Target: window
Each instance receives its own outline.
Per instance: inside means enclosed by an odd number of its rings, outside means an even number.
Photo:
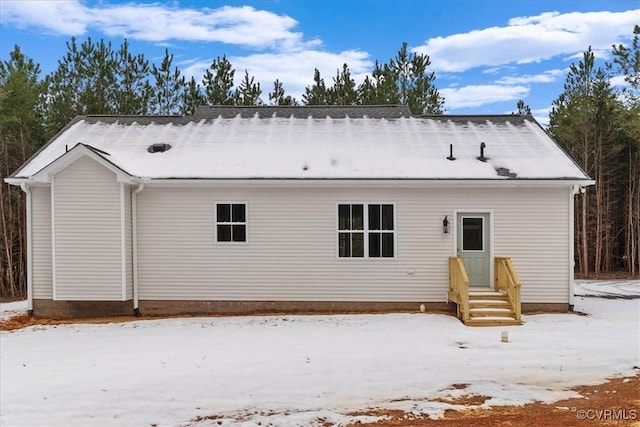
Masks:
[[[393,258],[395,254],[395,229],[394,206],[390,204],[338,204],[338,256],[342,258]]]
[[[483,217],[464,217],[462,220],[462,246],[464,251],[483,251]]]
[[[339,223],[339,231],[338,235],[339,245],[339,257],[364,257],[364,212],[363,205],[339,205],[338,209]]]
[[[381,257],[394,257],[394,218],[393,205],[385,204],[368,205],[369,255],[370,258]]]
[[[242,203],[218,203],[216,206],[216,236],[217,242],[246,242],[247,235],[246,230],[246,204]]]

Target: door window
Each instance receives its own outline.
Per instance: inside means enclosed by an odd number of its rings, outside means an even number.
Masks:
[[[462,249],[465,251],[484,251],[483,224],[483,217],[462,217]]]

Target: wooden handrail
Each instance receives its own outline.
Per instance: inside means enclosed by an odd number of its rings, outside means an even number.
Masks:
[[[463,321],[469,320],[469,307],[468,284],[468,277],[461,258],[459,257],[449,257],[449,300],[457,304],[457,316]]]
[[[505,291],[508,297],[515,316],[516,320],[521,321],[521,283],[511,259],[507,257],[496,257],[494,261],[495,283],[495,291]]]

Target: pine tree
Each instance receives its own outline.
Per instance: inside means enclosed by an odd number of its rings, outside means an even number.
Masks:
[[[90,37],[81,45],[80,56],[81,59],[78,65],[78,70],[83,79],[82,90],[80,93],[80,102],[85,114],[112,114],[116,111],[114,107],[117,88],[116,87],[116,62],[115,55],[110,42],[106,43],[102,40],[94,44]]]
[[[44,84],[46,88],[47,97],[44,105],[47,135],[52,136],[72,119],[77,115],[85,113],[85,109],[81,106],[80,95],[83,89],[83,80],[78,65],[81,61],[81,54],[78,48],[75,37],[66,43],[67,51],[63,57],[58,62],[58,68],[52,73],[45,77]]]
[[[149,76],[150,70],[149,63],[142,54],[136,55],[131,54],[128,41],[125,39],[116,55],[115,73],[117,78],[117,92],[114,98],[114,109],[117,114],[132,115],[143,115],[149,113],[151,99],[153,94],[153,89],[149,81]]]
[[[624,146],[619,161],[624,164],[619,187],[622,209],[619,210],[624,213],[623,225],[624,253],[623,257],[625,270],[634,275],[640,272],[640,114],[640,25],[635,25],[633,31],[634,35],[630,45],[614,45],[612,52],[614,61],[606,66],[613,76],[623,75],[625,82],[630,85],[621,89],[620,99],[624,102],[623,112],[619,125],[623,135],[621,139]]]
[[[205,104],[205,100],[200,86],[196,81],[194,77],[192,77],[185,89],[183,93],[182,106],[180,111],[182,115],[193,115],[195,112],[197,107],[201,106]]]
[[[387,64],[380,64],[377,60],[370,79],[367,75],[364,81],[357,89],[358,97],[358,103],[362,105],[395,105],[400,104],[400,99],[397,87],[398,76],[395,70]]]
[[[206,71],[202,81],[205,93],[204,95],[207,105],[233,105],[235,101],[232,89],[234,85],[234,77],[235,71],[226,56],[215,58],[207,71]]]
[[[234,98],[235,105],[242,105],[246,106],[259,105],[263,105],[260,96],[262,92],[259,83],[254,83],[254,77],[250,77],[248,72],[245,68],[245,73],[242,81],[236,90]]]
[[[405,41],[395,57],[390,60],[389,65],[389,69],[393,71],[397,79],[397,93],[400,104],[409,106],[413,115],[428,114],[441,114],[444,104],[444,100],[435,87],[434,82],[436,77],[434,72],[427,72],[430,62],[428,55],[422,54],[408,53],[407,44]]]
[[[274,82],[274,87],[273,92],[269,92],[269,96],[270,104],[278,106],[298,105],[297,100],[288,95],[285,95],[285,91],[281,82],[277,78]]]
[[[180,70],[176,67],[172,69],[173,54],[169,54],[168,49],[165,49],[165,55],[159,68],[154,64],[151,70],[151,75],[155,78],[154,95],[152,105],[152,110],[155,114],[166,115],[171,115],[176,114],[180,111],[185,87],[185,78],[181,76]]]
[[[45,142],[45,137],[41,114],[41,103],[44,98],[43,93],[44,85],[39,81],[40,67],[34,61],[23,54],[17,45],[9,54],[9,60],[0,62],[0,297],[13,299],[24,297],[26,293],[26,261],[24,202],[25,198],[21,190],[5,183],[3,179],[13,172],[31,156]]]
[[[640,25],[635,25],[633,31],[634,36],[632,40],[631,46],[626,46],[622,44],[613,46],[613,63],[608,65],[608,69],[614,69],[618,72],[624,75],[624,80],[630,85],[631,91],[631,95],[637,99],[640,95]]]
[[[414,54],[411,59],[411,78],[407,93],[407,103],[412,113],[416,115],[423,114],[442,114],[444,105],[444,99],[435,87],[433,83],[436,79],[435,72],[427,72],[427,69],[430,64],[430,58],[426,55],[416,55]]]
[[[604,70],[596,67],[594,55],[590,47],[583,55],[583,59],[577,64],[572,64],[564,85],[564,92],[554,101],[550,117],[550,131],[554,137],[596,181],[595,189],[590,187],[577,199],[576,218],[577,258],[579,271],[584,274],[595,273],[596,275],[614,268],[614,261],[620,249],[614,235],[617,218],[614,214],[617,200],[614,196],[615,180],[619,165],[614,161],[621,148],[618,142],[618,131],[615,124],[618,120],[620,109],[620,104],[612,90]]]
[[[517,111],[517,112],[511,114],[522,116],[525,115],[531,115],[531,110],[529,106],[530,105],[525,104],[524,100],[520,99],[521,100],[518,100],[516,105]]]
[[[316,68],[314,71],[314,77],[313,79],[314,83],[310,86],[305,87],[305,92],[302,96],[302,100],[304,105],[328,105],[329,101],[328,96],[328,91],[325,84],[324,80],[321,76],[320,71]]]
[[[337,70],[336,75],[333,79],[333,86],[327,90],[327,98],[328,104],[335,105],[356,105],[358,100],[358,95],[356,89],[356,84],[351,75],[347,64],[345,63],[342,68],[342,70]]]

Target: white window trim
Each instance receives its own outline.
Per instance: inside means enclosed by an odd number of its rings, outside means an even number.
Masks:
[[[396,260],[398,251],[397,238],[398,231],[397,222],[397,209],[396,202],[384,201],[338,201],[335,206],[335,243],[336,259],[341,260],[348,260],[352,261],[365,260],[370,260],[389,261]],[[364,257],[340,257],[339,246],[339,235],[341,231],[339,227],[339,205],[363,205],[364,217],[363,231],[364,237]],[[389,233],[389,231],[377,230],[369,230],[369,220],[368,205],[393,205],[393,236],[394,252],[393,257],[369,257],[369,232],[378,233]],[[351,233],[351,230],[342,230],[342,231]]]
[[[213,235],[215,244],[224,245],[247,245],[249,242],[249,206],[248,202],[244,201],[216,201],[213,206],[214,228]],[[245,222],[218,222],[217,213],[217,206],[223,204],[235,205],[241,204],[245,206]],[[245,241],[218,241],[217,225],[245,225]]]

